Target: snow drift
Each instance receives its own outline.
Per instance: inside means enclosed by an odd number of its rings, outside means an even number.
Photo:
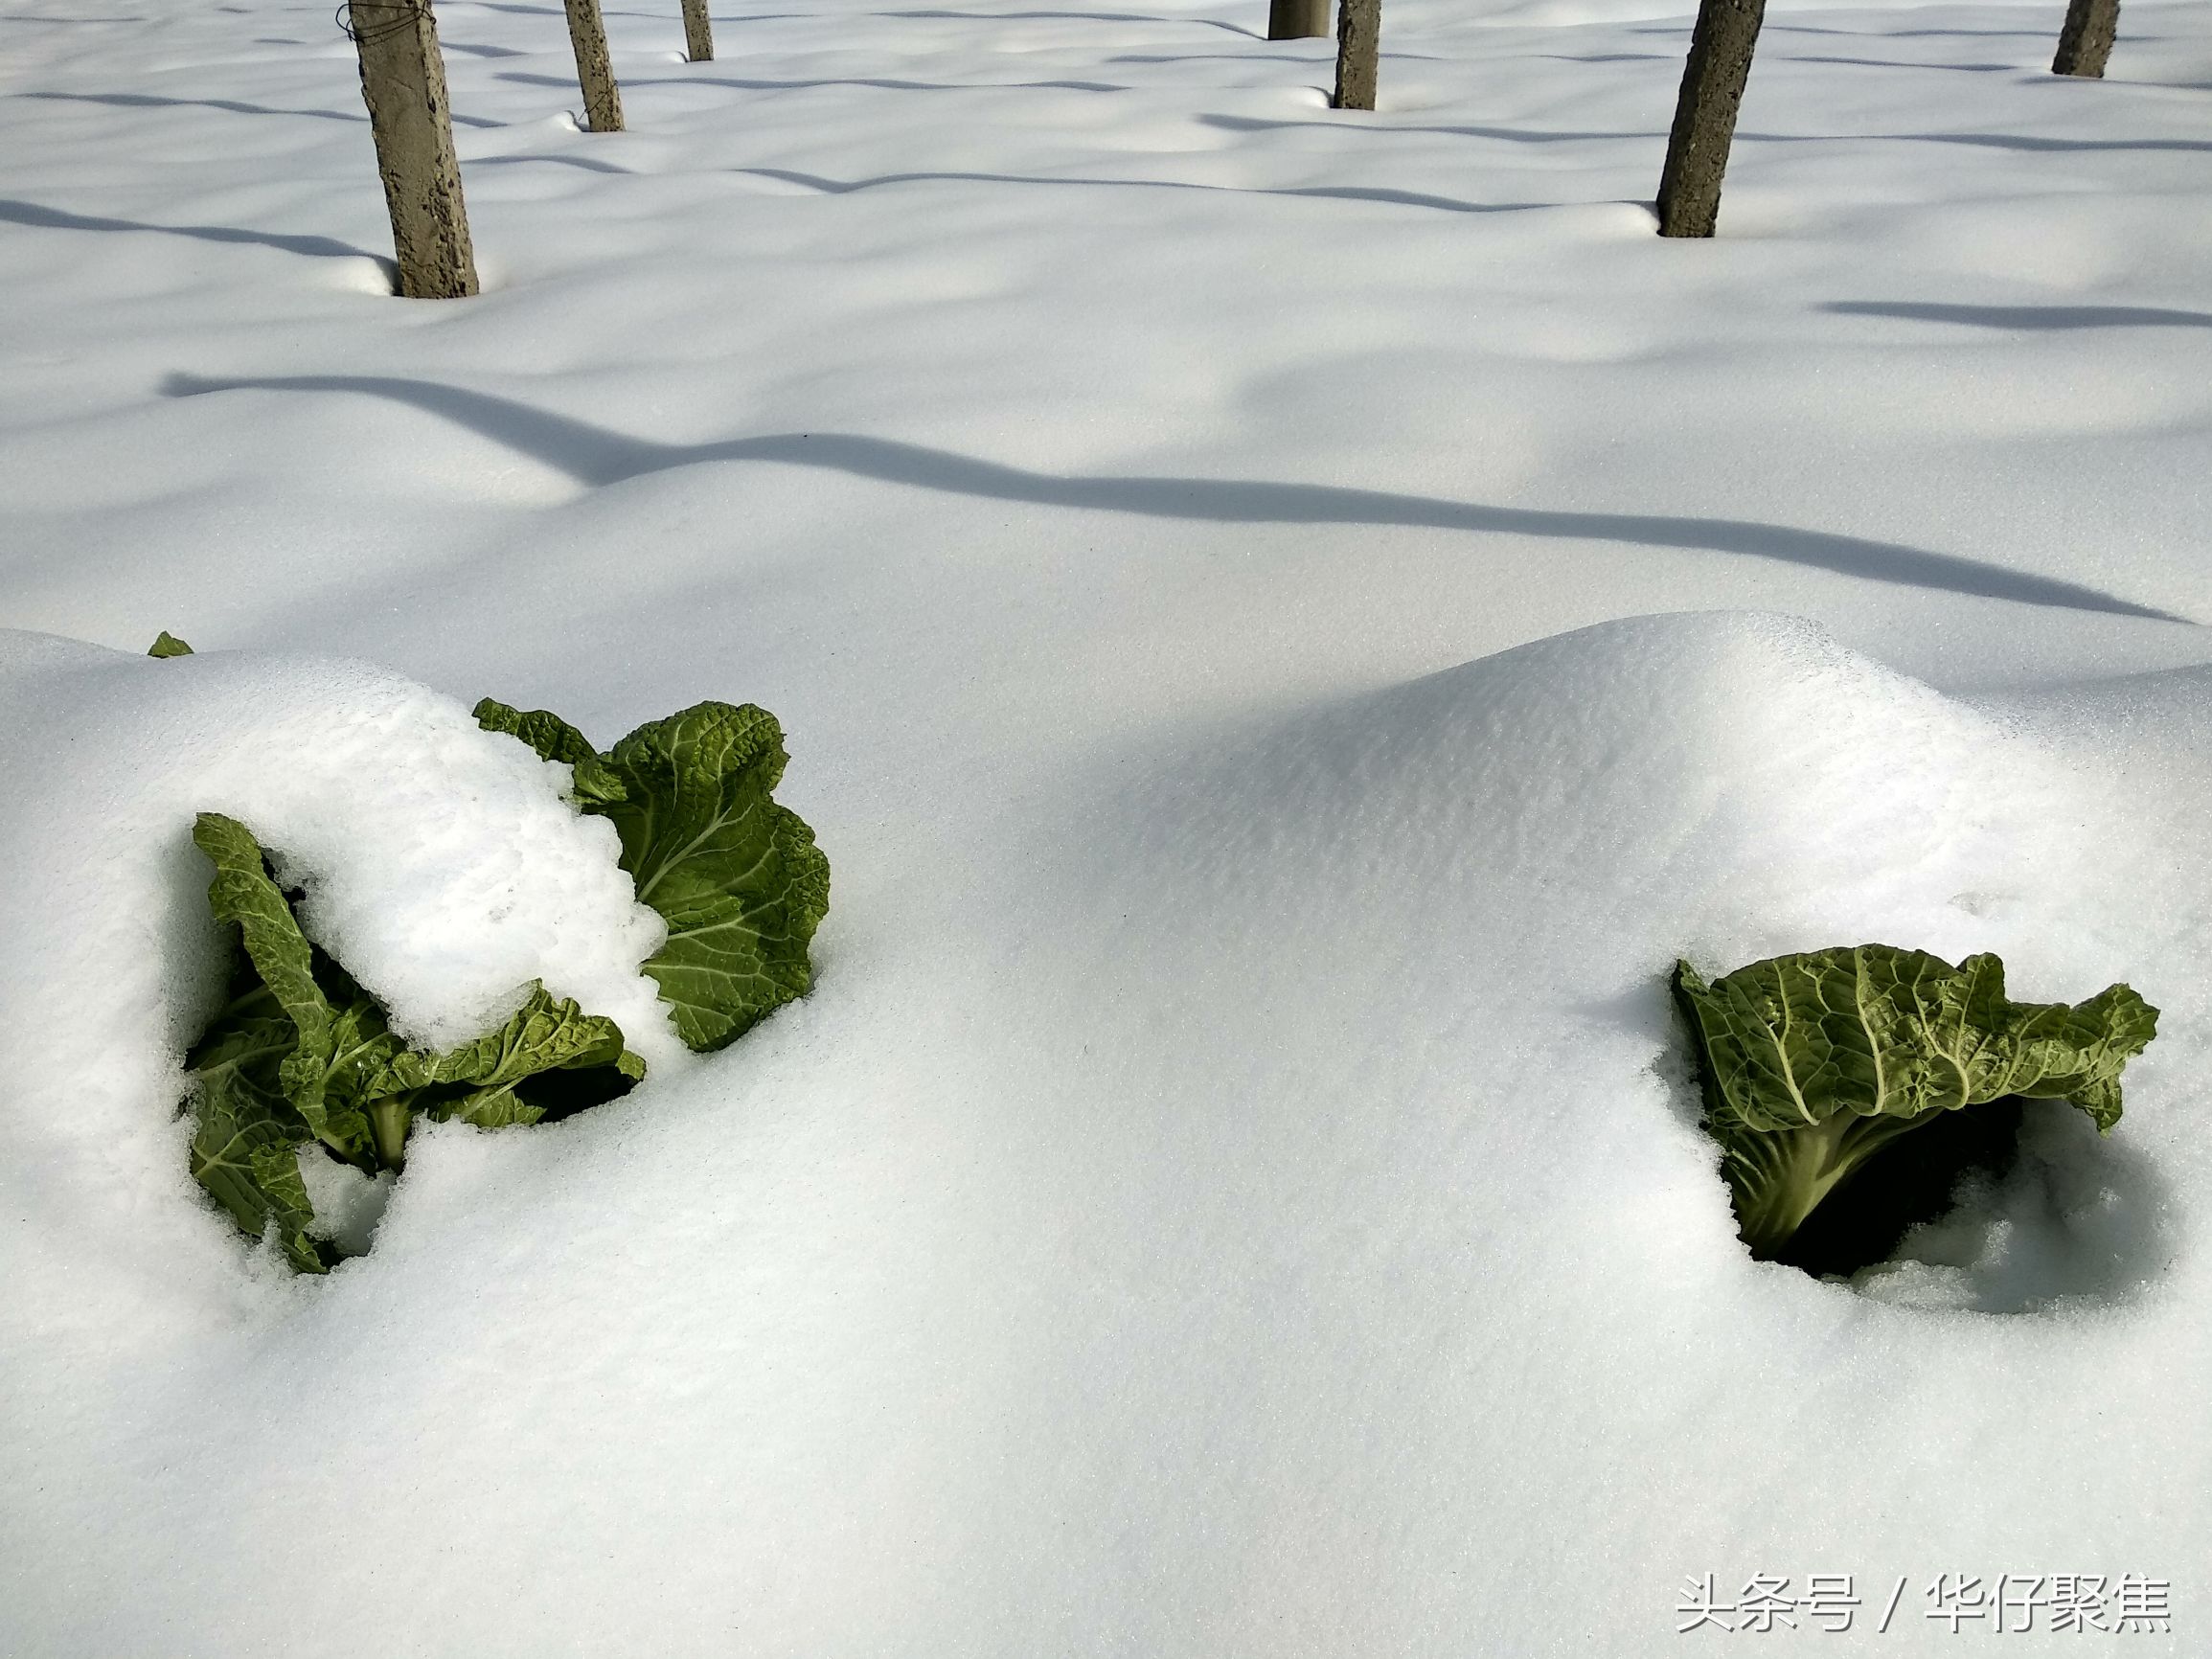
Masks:
[[[2211,1514],[2195,1416],[2207,1352],[2201,1216],[2212,1180],[2194,1135],[2206,881],[2167,854],[2163,816],[2093,711],[1979,714],[1784,618],[1697,614],[1607,624],[1250,729],[1102,763],[1088,796],[936,870],[968,934],[901,938],[855,957],[731,1051],[551,1129],[423,1136],[372,1253],[317,1284],[223,1300],[206,1287],[247,1261],[193,1200],[169,1126],[179,1036],[159,1013],[163,931],[186,886],[157,830],[206,798],[265,820],[426,930],[417,1017],[448,1020],[517,966],[616,995],[642,939],[623,896],[562,882],[591,850],[536,766],[467,731],[450,705],[367,671],[239,659],[128,666],[47,640],[12,644],[16,796],[5,830],[18,866],[5,1054],[34,1080],[10,1101],[8,1277],[33,1318],[0,1365],[27,1427],[8,1447],[6,1535],[16,1643],[39,1653],[382,1651],[1134,1652],[1544,1651],[1564,1629],[1641,1651],[1689,1574],[2184,1573]],[[2021,1170],[1858,1290],[1748,1260],[1734,1232],[1662,986],[1677,950],[1718,964],[1862,937],[2004,955],[2021,994],[2075,995],[2124,976],[2169,1011],[2110,1145],[2041,1125]],[[534,893],[527,944],[490,928],[419,837],[444,824]],[[290,750],[245,717],[282,689],[315,713]],[[94,1046],[108,1057],[87,1106],[57,1094],[57,1065]],[[103,985],[125,990],[131,1021],[69,1010]],[[2131,706],[2204,714],[2195,683]],[[1890,1648],[1933,1646],[1916,1605]]]

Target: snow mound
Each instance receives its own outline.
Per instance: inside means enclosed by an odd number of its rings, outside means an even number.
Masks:
[[[1937,1571],[2162,1571],[2204,1510],[2164,1451],[2208,1346],[2201,1216],[2212,1192],[2187,1085],[2202,1057],[2204,875],[2178,869],[2122,788],[2111,737],[2074,754],[1889,670],[1788,616],[1668,614],[1550,638],[1161,763],[1087,869],[1111,943],[1067,990],[1108,1014],[1124,1051],[1161,1050],[1085,1100],[1114,1138],[1054,1193],[1065,1214],[1106,1185],[1152,1228],[1116,1289],[1146,1307],[1092,1362],[1177,1374],[1173,1395],[1110,1392],[1129,1460],[1160,1421],[1235,1490],[1193,1513],[1128,1520],[1205,1555],[1202,1537],[1272,1532],[1246,1609],[1297,1608],[1320,1633],[1311,1650],[1402,1650],[1428,1630],[1481,1631],[1484,1651],[1548,1650],[1550,1605],[1608,1653],[1652,1650],[1684,1575],[1857,1571],[1863,1585],[1916,1574],[1902,1651],[1933,1643],[1919,1599]],[[2005,956],[2016,996],[2075,1000],[2123,977],[2167,1010],[2166,1034],[2128,1078],[2128,1119],[2107,1143],[2067,1113],[2032,1113],[2020,1166],[1855,1289],[1749,1260],[1738,1238],[1663,984],[1679,952],[1717,972],[1767,955],[1864,940]],[[1102,1303],[1093,1253],[1072,1255],[1055,1307]],[[1195,1570],[1183,1614],[1220,1615]]]
[[[1354,913],[1384,908],[1395,921],[1431,913],[1442,893],[1462,894],[1468,922],[1568,948],[1516,951],[1516,975],[1569,966],[1580,943],[1616,953],[1624,929],[1657,966],[1676,955],[1747,957],[1904,927],[1938,954],[1962,951],[1988,935],[1991,915],[2048,885],[2074,886],[2081,849],[2072,778],[1992,719],[1839,645],[1810,622],[1750,613],[1705,613],[1608,623],[1503,652],[1290,725],[1227,777],[1195,792],[1211,806],[1202,822],[1170,811],[1171,833],[1197,839],[1198,868],[1288,856],[1295,879]],[[1314,857],[1336,863],[1326,877],[1303,866]]]
[[[1954,961],[1980,949],[2003,955],[2017,997],[2076,1001],[2121,978],[2168,1005],[2193,993],[2160,971],[2158,943],[2186,897],[2141,884],[2152,864],[2138,827],[2102,798],[2104,778],[2030,735],[1841,648],[1814,625],[1785,617],[1719,613],[1635,618],[1534,643],[1259,734],[1223,765],[1167,767],[1130,811],[1146,854],[1093,871],[1124,938],[1100,979],[1143,969],[1189,989],[1190,1040],[1233,1072],[1254,1043],[1354,1078],[1378,1113],[1431,1093],[1514,1176],[1512,1247],[1537,1282],[1634,1281],[1686,1267],[1730,1279],[1776,1274],[1743,1259],[1663,985],[1677,955],[1715,974],[1770,955],[1874,941],[1926,949]],[[2180,1139],[2154,1095],[2113,1144],[2039,1115],[2015,1182],[1957,1217],[1928,1247],[1950,1271],[1941,1295],[1921,1275],[1914,1295],[1959,1307],[2023,1309],[2072,1295],[2117,1296],[2162,1264],[2172,1246],[2144,1148]],[[1298,1009],[1296,1028],[1254,1033],[1220,1011]],[[2162,1068],[2148,1060],[2131,1076],[2131,1094]]]
[[[153,1648],[274,1655],[311,1630],[322,1652],[994,1653],[1651,1652],[1670,1639],[1684,1579],[1850,1572],[1872,1602],[1907,1576],[1912,1599],[1882,1650],[1935,1652],[1949,1633],[1918,1616],[1938,1573],[2175,1574],[2212,1520],[2200,1455],[2173,1455],[2212,1357],[2201,1221],[2212,1175],[2190,1138],[2184,1081],[2203,1059],[2205,881],[2164,866],[2099,732],[2045,741],[2029,712],[1970,709],[1779,616],[1653,616],[1588,628],[1250,729],[1101,757],[1044,810],[1000,813],[970,848],[880,845],[873,891],[928,887],[946,926],[895,932],[865,917],[814,995],[689,1074],[544,1131],[425,1133],[371,1253],[263,1315],[82,1334],[69,1357],[105,1378],[73,1433],[14,1447],[0,1478],[55,1493],[10,1558],[47,1563],[97,1525],[105,1564],[138,1587],[119,1608],[80,1575],[26,1571],[13,1619],[39,1652]],[[1880,1282],[1854,1288],[1749,1260],[1735,1232],[1663,986],[1677,952],[1712,966],[1859,939],[2006,955],[2018,994],[2077,997],[2124,976],[2168,1011],[2168,1033],[2133,1069],[2110,1155],[2039,1121],[2017,1190],[1979,1194]],[[48,1217],[49,1256],[21,1273],[57,1303],[87,1240]],[[377,1386],[338,1413],[308,1380],[373,1375]],[[44,1342],[4,1361],[37,1388],[59,1365]]]
[[[11,1084],[0,1108],[0,1158],[11,1170],[38,1170],[25,1188],[78,1236],[109,1234],[109,1248],[207,1255],[228,1227],[194,1203],[173,1107],[186,1092],[181,1055],[219,1000],[225,955],[205,900],[209,868],[189,838],[195,812],[214,809],[242,819],[276,856],[283,878],[305,888],[304,925],[390,1008],[395,1026],[420,1046],[451,1048],[510,1014],[530,979],[618,1021],[634,1047],[657,1066],[683,1056],[639,964],[664,937],[659,919],[635,901],[612,827],[565,805],[566,768],[546,763],[513,739],[482,732],[458,703],[382,670],[342,661],[240,652],[150,660],[34,634],[0,633],[0,693],[10,714],[0,749],[11,794],[0,823],[0,932],[11,944],[0,966],[0,1063]]]

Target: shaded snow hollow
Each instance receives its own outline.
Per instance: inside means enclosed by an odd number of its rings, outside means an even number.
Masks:
[[[185,1009],[205,980],[185,830],[194,806],[236,810],[321,878],[316,910],[425,1031],[461,1031],[526,971],[630,1022],[643,927],[545,767],[470,727],[457,704],[354,665],[241,653],[152,665],[34,636],[10,636],[5,1007],[6,1349],[6,1625],[23,1653],[277,1652],[1231,1653],[1649,1651],[1686,1573],[2064,1571],[2190,1575],[2212,1522],[2201,1425],[2212,1186],[2189,1082],[2204,1055],[2206,877],[2199,807],[2158,757],[2212,722],[2212,688],[2186,670],[2110,694],[1975,712],[1782,617],[1705,613],[1605,624],[1117,767],[1113,782],[942,870],[948,927],[848,948],[833,911],[821,988],[717,1058],[551,1128],[425,1133],[370,1255],[311,1284],[263,1272],[187,1186],[171,1112]],[[2020,1172],[1859,1291],[1748,1260],[1736,1238],[1662,987],[1676,951],[1711,966],[1860,938],[2004,954],[2018,996],[2078,998],[2125,976],[2166,1011],[2110,1142],[2039,1121]],[[1916,1619],[1880,1650],[1930,1650],[1945,1632]]]

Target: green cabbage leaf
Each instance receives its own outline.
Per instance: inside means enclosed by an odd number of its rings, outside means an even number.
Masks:
[[[804,820],[770,798],[787,764],[781,728],[773,716],[755,706],[707,702],[640,727],[602,755],[573,727],[546,711],[520,712],[487,697],[473,712],[484,728],[518,737],[544,758],[571,765],[577,807],[613,822],[638,898],[667,920],[668,941],[642,967],[655,980],[681,1039],[696,1052],[718,1050],[811,986],[810,940],[828,909],[830,867]]]
[[[2157,1011],[2126,985],[2115,985],[2078,1005],[2016,1003],[2006,999],[2003,965],[1994,954],[1972,955],[1956,966],[1924,952],[1871,944],[1774,958],[1738,969],[1708,984],[1688,962],[1676,963],[1673,990],[1694,1034],[1704,1098],[1704,1128],[1720,1146],[1743,1237],[1757,1257],[1773,1258],[1823,1200],[1894,1141],[1950,1112],[2008,1097],[2064,1100],[2079,1106],[2105,1133],[2121,1118],[2121,1070],[2155,1034]]]

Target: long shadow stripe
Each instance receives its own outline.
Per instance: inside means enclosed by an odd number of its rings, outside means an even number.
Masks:
[[[2191,620],[2079,584],[1896,543],[1743,520],[1512,508],[1344,487],[1163,476],[1049,475],[907,443],[853,434],[784,433],[686,445],[641,440],[500,397],[435,382],[381,376],[301,375],[217,380],[177,373],[160,387],[167,397],[192,397],[237,390],[349,393],[390,399],[446,420],[554,467],[583,486],[598,488],[677,467],[719,462],[768,462],[827,469],[886,483],[1003,501],[1203,522],[1402,526],[1720,552],[1776,560],[1899,585],[2042,606],[2188,624]]]

